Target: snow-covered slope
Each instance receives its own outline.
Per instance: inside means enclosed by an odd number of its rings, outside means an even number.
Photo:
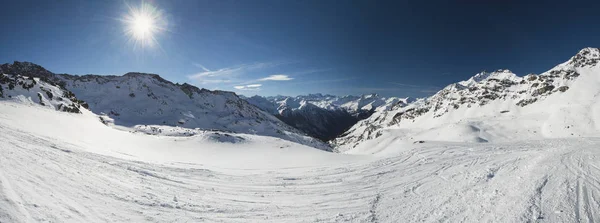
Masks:
[[[164,125],[217,130],[277,137],[321,149],[330,150],[329,146],[319,140],[315,139],[284,123],[272,115],[249,104],[232,92],[206,90],[187,84],[175,84],[166,80],[155,74],[135,73],[129,73],[122,76],[112,76],[90,75],[79,76],[64,74],[54,74],[46,70],[41,66],[26,62],[16,62],[12,64],[0,65],[1,73],[8,73],[32,76],[60,86],[73,92],[76,96],[89,104],[89,109],[98,114],[102,114],[113,120],[116,125],[130,126],[141,125]]]
[[[385,98],[374,94],[359,96],[347,96],[339,97],[331,95],[312,94],[293,97],[283,96],[264,97],[256,96],[245,98],[248,102],[266,111],[276,115],[286,123],[297,128],[314,137],[327,141],[335,138],[352,126],[360,120],[368,117],[380,107],[385,107],[400,101],[404,102],[408,99],[393,98]]]
[[[86,110],[79,114],[71,114],[9,101],[0,102],[0,222],[545,222],[595,222],[600,212],[596,197],[600,194],[599,171],[596,167],[600,161],[599,138],[591,138],[512,142],[508,143],[445,143],[403,144],[393,141],[378,156],[328,153],[277,138],[243,134],[230,134],[236,138],[244,138],[242,142],[218,141],[210,131],[190,137],[139,134],[118,130],[101,124],[95,115]]]
[[[59,111],[75,113],[80,113],[82,108],[87,108],[88,104],[78,99],[77,99],[73,93],[54,84],[43,81],[39,78],[29,77],[13,74],[6,74],[0,73],[0,100],[9,100],[31,105],[40,105]]]
[[[520,77],[507,70],[500,70],[489,73],[480,73],[466,81],[449,85],[431,97],[417,101],[405,107],[377,112],[369,118],[358,123],[334,142],[341,152],[358,146],[366,140],[374,139],[386,133],[385,129],[399,129],[403,131],[395,131],[395,136],[409,140],[430,140],[479,142],[508,141],[517,139],[534,138],[596,136],[598,132],[596,122],[600,120],[597,94],[599,94],[600,70],[598,64],[600,53],[597,48],[585,48],[567,61],[539,75],[531,74]],[[369,143],[365,143],[365,149]]]

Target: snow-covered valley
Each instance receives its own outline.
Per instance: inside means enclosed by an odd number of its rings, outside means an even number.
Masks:
[[[600,126],[600,49],[586,48],[566,62],[538,75],[517,76],[508,70],[480,73],[468,80],[449,85],[431,97],[412,101],[398,98],[380,99],[365,102],[366,96],[350,100],[320,95],[319,99],[306,99],[315,95],[280,100],[255,97],[247,102],[231,92],[213,91],[173,83],[151,74],[130,73],[122,76],[84,76],[56,75],[36,65],[21,63],[0,66],[0,124],[0,222],[596,222],[600,220]],[[341,106],[345,111],[369,110],[373,115],[359,121],[332,143],[333,148],[275,117],[273,113],[284,111],[297,112],[313,124],[306,128],[319,134],[329,126],[322,121],[336,119],[322,116],[323,112],[338,111]]]
[[[559,139],[502,143],[464,143],[430,142],[419,144],[391,144],[387,150],[368,155],[347,155],[330,153],[269,137],[242,135],[248,141],[234,145],[201,137],[169,137],[127,132],[106,126],[97,121],[94,115],[86,112],[82,115],[55,112],[49,109],[3,101],[0,105],[0,129],[3,139],[0,143],[0,221],[5,222],[137,222],[141,221],[164,222],[412,222],[420,221],[513,222],[535,221],[546,222],[593,222],[600,217],[598,198],[600,191],[599,173],[600,138]]]

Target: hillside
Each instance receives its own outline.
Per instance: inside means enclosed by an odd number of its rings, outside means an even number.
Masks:
[[[597,136],[599,129],[595,122],[600,121],[597,96],[600,92],[596,84],[600,83],[600,70],[597,65],[600,58],[599,50],[595,48],[585,48],[567,61],[539,75],[531,74],[520,77],[506,69],[492,72],[482,72],[467,80],[449,85],[431,97],[417,101],[405,107],[378,112],[357,124],[334,142],[340,151],[345,151],[359,146],[365,142],[381,136],[393,130],[393,137],[412,142],[420,140],[475,142],[502,142],[523,139],[534,139],[591,136]]]
[[[80,99],[86,102],[90,110],[97,114],[106,116],[114,120],[114,124],[121,126],[154,125],[178,126],[188,128],[195,128],[271,136],[303,144],[320,149],[330,150],[329,146],[318,140],[308,136],[296,129],[280,121],[272,115],[261,110],[241,99],[234,93],[222,91],[212,91],[198,88],[188,84],[175,84],[162,78],[156,74],[134,73],[128,73],[122,76],[81,75],[55,74],[36,64],[25,62],[16,62],[12,64],[0,65],[1,73],[34,77],[45,83],[50,83],[75,94]]]

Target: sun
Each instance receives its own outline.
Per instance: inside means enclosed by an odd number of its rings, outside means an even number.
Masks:
[[[131,28],[133,36],[138,40],[143,40],[147,38],[152,38],[154,28],[154,22],[152,18],[147,15],[142,14],[140,15],[136,15],[131,24]]]
[[[142,2],[139,7],[134,7],[128,6],[128,13],[122,20],[125,26],[125,33],[133,43],[135,47],[141,46],[142,47],[152,47],[158,45],[156,35],[165,30],[164,27],[165,22],[162,11],[158,10],[155,6],[145,2]]]

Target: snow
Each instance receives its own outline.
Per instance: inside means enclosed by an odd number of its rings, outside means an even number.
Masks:
[[[192,137],[151,135],[120,130],[100,123],[95,115],[85,110],[82,114],[61,113],[39,106],[5,101],[0,103],[0,171],[0,222],[44,221],[49,222],[120,222],[124,221],[193,222],[414,222],[462,221],[471,222],[497,221],[502,222],[542,221],[555,222],[591,222],[600,218],[597,197],[600,193],[599,171],[600,139],[590,138],[517,141],[506,143],[458,143],[429,141],[419,144],[395,142],[393,138],[381,137],[376,140],[388,139],[387,145],[379,143],[382,150],[371,155],[351,155],[329,153],[272,137],[238,134],[231,134],[247,139],[242,143],[216,142],[198,135]]]
[[[95,114],[85,108],[79,113],[58,112],[55,107],[42,105],[33,96],[37,93],[18,89],[25,100],[2,99],[0,105],[0,222],[462,222],[597,222],[600,217],[600,89],[599,50],[590,48],[530,81],[530,76],[518,77],[506,70],[483,76],[469,86],[452,84],[432,97],[415,101],[407,105],[404,100],[386,99],[373,115],[354,126],[343,139],[353,139],[337,147],[339,153],[331,153],[273,136],[221,130],[211,130],[153,123],[136,123],[122,125],[107,114]],[[565,91],[551,91],[538,94],[532,86],[543,78],[548,85],[570,87]],[[497,89],[498,98],[482,98],[479,91],[467,88],[497,87],[504,79],[508,85]],[[186,121],[202,117],[194,113],[183,112],[176,118]],[[453,108],[457,96],[475,100]],[[522,106],[518,101],[534,98],[535,102]],[[306,100],[303,105],[312,109],[319,107]],[[315,94],[311,98],[330,96]]]
[[[333,142],[337,146],[336,151],[342,152],[359,147],[367,149],[365,142],[385,135],[386,129],[400,129],[401,134],[396,136],[407,140],[434,140],[458,142],[504,142],[518,140],[575,137],[593,137],[599,135],[600,129],[596,123],[600,122],[599,104],[600,100],[598,87],[600,83],[600,52],[596,49],[590,48],[583,50],[567,61],[539,75],[528,75],[520,78],[508,70],[500,70],[490,73],[480,73],[466,81],[451,84],[429,98],[419,100],[402,107],[377,111],[367,119],[361,121]]]
[[[115,124],[123,126],[134,126],[140,124],[178,126],[188,128],[201,128],[207,130],[216,130],[275,137],[296,142],[323,150],[330,150],[329,146],[324,143],[305,134],[282,122],[272,115],[249,104],[232,92],[218,91],[212,91],[197,88],[188,84],[178,85],[163,79],[159,75],[140,73],[128,73],[122,76],[110,76],[88,75],[83,76],[57,75],[58,78],[65,82],[68,89],[74,92],[77,97],[87,102],[92,111],[99,114],[103,113],[110,117]]]

